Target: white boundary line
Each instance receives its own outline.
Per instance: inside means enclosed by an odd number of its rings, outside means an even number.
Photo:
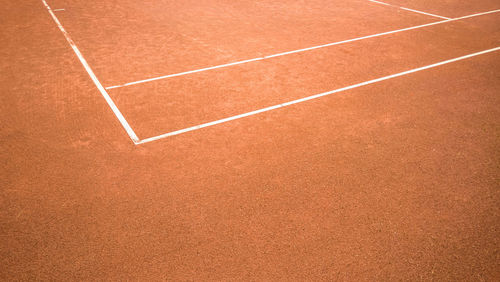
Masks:
[[[420,11],[404,7],[398,7],[401,9],[417,13],[426,15],[435,17],[443,19],[452,19],[447,17],[446,17],[433,14]]]
[[[184,133],[219,124],[246,117],[281,108],[292,105],[326,96],[348,90],[394,78],[437,67],[443,65],[462,60],[488,53],[500,50],[500,46],[495,48],[490,49],[459,57],[452,59],[421,67],[390,75],[367,81],[330,91],[291,101],[272,106],[249,112],[214,121],[190,127],[164,134],[140,140],[137,144],[142,144],[154,141],[168,137]]]
[[[124,117],[115,104],[92,70],[77,47],[76,45],[60,22],[51,8],[45,0],[41,0],[47,9],[49,13],[53,19],[80,61],[83,66],[102,95],[123,127],[126,131],[131,139],[136,145],[139,141],[139,139]]]
[[[368,0],[368,1],[379,4],[389,6],[394,7],[405,10],[421,14],[439,18],[444,19],[452,19],[447,17],[446,17],[421,11],[408,8],[391,4],[379,1],[373,0]]]
[[[128,86],[150,82],[169,78],[206,71],[237,65],[269,59],[286,55],[308,51],[342,44],[358,41],[366,39],[388,35],[405,31],[413,30],[426,27],[460,20],[483,15],[500,12],[500,9],[465,16],[457,18],[434,22],[430,23],[406,28],[370,35],[326,44],[290,51],[262,57],[250,59],[204,68],[167,75],[146,79],[135,81],[113,86],[106,87],[107,90]]]

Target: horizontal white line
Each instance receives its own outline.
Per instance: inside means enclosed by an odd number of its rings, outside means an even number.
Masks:
[[[161,76],[152,78],[135,81],[113,86],[106,87],[106,89],[111,89],[145,83],[169,78],[179,76],[201,72],[211,70],[257,61],[273,58],[286,55],[308,51],[342,44],[358,41],[371,38],[383,36],[387,35],[421,28],[440,24],[469,18],[494,13],[500,12],[500,9],[496,10],[480,13],[465,16],[457,18],[440,21],[416,26],[395,30],[371,35],[350,39],[306,48],[290,51],[262,57],[244,60],[220,65],[198,69],[194,70]]]
[[[60,11],[65,11],[65,9],[54,9],[53,11],[55,12]]]
[[[449,19],[451,18],[441,16],[434,14],[429,13],[417,10],[404,7],[391,4],[379,1],[373,0],[368,0],[368,1],[383,5],[394,7],[409,11],[417,13],[426,15],[443,19]]]
[[[60,30],[78,58],[90,77],[113,112],[134,143],[137,144],[139,139],[122,114],[109,95],[96,76],[79,50],[76,45],[58,19],[51,8],[45,0],[41,0],[47,9],[53,20],[56,24]]]
[[[375,83],[394,78],[425,70],[465,59],[484,54],[500,50],[500,47],[490,49],[467,55],[444,61],[422,67],[417,68],[394,74],[345,87],[330,91],[283,103],[253,111],[214,121],[186,128],[157,136],[144,139],[135,144],[142,144],[154,141],[168,137],[192,131],[211,126],[254,115],[303,102],[319,98],[325,96],[344,91]]]

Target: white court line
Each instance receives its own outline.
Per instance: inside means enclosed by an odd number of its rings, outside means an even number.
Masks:
[[[426,27],[465,19],[490,14],[500,12],[500,9],[474,14],[452,19],[451,19],[415,26],[396,30],[360,37],[326,44],[290,51],[262,57],[250,59],[204,68],[167,75],[146,79],[135,81],[113,86],[106,87],[106,90],[145,83],[190,74],[211,70],[232,66],[243,64],[251,62],[259,61],[282,56],[297,53],[333,46],[353,42],[392,34]]]
[[[441,16],[434,14],[429,13],[421,11],[408,8],[391,4],[379,1],[373,0],[368,0],[368,1],[388,6],[394,7],[405,10],[421,14],[439,18],[444,19],[449,19],[451,18]]]
[[[463,56],[429,65],[386,76],[345,87],[330,91],[291,101],[272,106],[249,112],[218,120],[186,128],[157,136],[144,139],[135,144],[142,144],[154,141],[168,137],[184,133],[219,124],[250,116],[296,104],[326,96],[348,90],[394,78],[399,77],[432,68],[466,59],[476,56],[500,50],[500,47],[490,49],[486,50]]]
[[[404,10],[411,11],[413,12],[422,14],[435,17],[443,19],[452,19],[447,17],[437,15],[435,14],[428,13],[412,9],[404,7],[398,7]]]
[[[81,53],[74,42],[69,35],[45,0],[41,0],[47,9],[54,21],[57,25],[71,47],[89,75],[94,83],[95,84],[106,101],[111,108],[113,112],[120,122],[134,143],[138,143],[139,139],[126,120],[113,101],[94,73]]]
[[[55,12],[60,11],[65,11],[65,9],[54,9],[53,11]]]

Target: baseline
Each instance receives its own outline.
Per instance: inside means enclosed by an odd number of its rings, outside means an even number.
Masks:
[[[52,18],[64,36],[76,55],[98,89],[112,110],[131,139],[136,145],[139,139],[116,105],[98,79],[81,53],[76,45],[58,19],[54,12],[45,0],[41,0],[44,5],[47,9]]]

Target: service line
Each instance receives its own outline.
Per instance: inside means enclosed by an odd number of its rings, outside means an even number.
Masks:
[[[249,112],[202,124],[171,132],[153,137],[147,138],[139,141],[135,144],[141,144],[150,142],[176,135],[223,123],[262,113],[311,100],[349,90],[368,85],[398,77],[433,68],[443,65],[463,60],[484,54],[500,50],[500,47],[496,47],[491,49],[486,50],[443,61],[429,65],[409,70],[386,76],[363,82],[356,84],[333,90],[295,100],[279,104],[272,106]]]
[[[441,24],[465,19],[490,14],[500,12],[500,9],[469,15],[457,18],[449,19],[416,26],[370,35],[326,44],[280,53],[257,58],[250,59],[219,65],[188,71],[172,74],[152,78],[135,81],[107,87],[105,89],[113,89],[128,86],[151,82],[164,79],[186,75],[211,70],[233,66],[253,62],[260,61],[273,58],[317,49],[353,42],[397,33]]]
[[[112,110],[115,115],[134,143],[138,143],[139,139],[120,111],[109,95],[96,76],[83,56],[79,50],[76,45],[58,19],[54,12],[45,0],[41,0],[47,9],[52,18],[64,36],[76,55],[98,89]]]
[[[450,19],[450,18],[438,15],[425,12],[417,10],[404,7],[391,4],[379,1],[373,0],[368,0],[368,1],[379,4],[383,5],[397,8],[412,12],[430,16],[439,18],[444,19]]]

